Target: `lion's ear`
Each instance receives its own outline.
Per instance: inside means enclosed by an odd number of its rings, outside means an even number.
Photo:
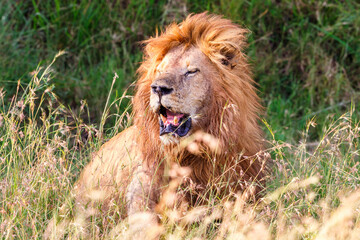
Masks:
[[[229,66],[232,70],[236,65],[235,57],[236,55],[236,51],[235,49],[231,49],[229,52],[229,49],[225,50],[224,48],[221,52],[221,55],[224,57],[221,59],[221,63],[226,66]]]

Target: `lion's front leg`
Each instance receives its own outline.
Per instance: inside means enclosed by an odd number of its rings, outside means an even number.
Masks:
[[[160,194],[159,185],[159,179],[153,171],[149,170],[142,166],[139,166],[134,173],[131,181],[126,192],[127,212],[129,216],[135,213],[145,211],[153,211],[157,203]]]

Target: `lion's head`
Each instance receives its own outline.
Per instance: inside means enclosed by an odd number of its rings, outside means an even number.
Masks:
[[[180,138],[188,135],[198,129],[202,129],[206,125],[210,124],[202,120],[209,120],[207,115],[210,111],[213,97],[212,92],[212,80],[214,76],[220,77],[215,68],[205,54],[203,54],[199,48],[192,46],[185,48],[181,45],[170,50],[165,56],[157,67],[154,78],[151,85],[150,102],[150,107],[154,113],[159,116],[160,136],[163,143],[175,142]]]
[[[187,137],[196,131],[201,130],[218,138],[228,154],[241,152],[247,155],[252,155],[258,152],[262,146],[261,130],[258,125],[258,113],[261,108],[251,76],[251,72],[246,57],[243,52],[247,30],[241,28],[230,21],[219,16],[203,13],[189,16],[180,24],[172,24],[160,35],[145,41],[144,60],[138,71],[140,78],[137,83],[137,90],[134,100],[135,124],[143,134],[140,143],[143,152],[149,154],[159,152],[159,146],[178,143],[179,139]]]

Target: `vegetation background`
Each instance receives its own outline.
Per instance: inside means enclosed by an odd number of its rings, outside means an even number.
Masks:
[[[251,31],[247,53],[251,62],[265,110],[262,125],[269,141],[269,151],[275,163],[267,194],[279,193],[267,206],[270,212],[266,217],[248,217],[247,222],[263,224],[270,238],[290,237],[287,231],[294,231],[302,238],[315,238],[320,236],[330,218],[323,209],[338,210],[360,183],[359,164],[359,108],[357,104],[360,98],[360,3],[354,0],[338,1],[324,1],[194,0],[146,0],[104,0],[100,1],[70,0],[2,0],[0,5],[0,235],[5,238],[16,238],[27,239],[41,237],[45,226],[69,194],[71,187],[79,172],[100,145],[131,122],[129,99],[133,91],[132,84],[136,79],[136,70],[142,60],[141,43],[169,23],[181,20],[189,14],[206,11],[223,15]],[[201,225],[175,236],[202,237],[231,236],[229,228],[224,235],[220,227],[214,227],[212,231],[204,230]],[[350,230],[339,237],[348,237],[358,231],[358,199],[352,201],[350,225],[342,228]],[[295,192],[289,193],[281,187],[313,177],[310,189],[307,184],[288,188]],[[304,221],[309,217],[319,224],[312,230]],[[240,227],[235,233],[246,235],[249,231]],[[166,234],[175,234],[173,230],[164,223]],[[93,235],[104,236],[106,230],[101,229]],[[66,54],[57,54],[64,49]]]

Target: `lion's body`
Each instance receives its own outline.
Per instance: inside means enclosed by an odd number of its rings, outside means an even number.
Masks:
[[[221,194],[246,190],[251,185],[255,186],[254,195],[261,190],[264,176],[264,165],[256,155],[262,148],[262,133],[258,125],[258,115],[261,108],[246,57],[243,53],[246,31],[230,21],[217,16],[204,13],[190,16],[180,24],[172,24],[160,36],[147,40],[144,55],[144,60],[138,71],[140,77],[136,85],[136,93],[133,101],[134,125],[116,136],[104,145],[95,156],[93,160],[84,170],[75,187],[75,192],[79,203],[83,206],[88,206],[90,202],[99,201],[106,206],[115,202],[127,205],[125,216],[143,210],[154,210],[164,187],[167,183],[163,178],[167,164],[175,162],[182,166],[190,167],[192,171],[187,182],[194,187],[187,195],[187,200],[192,204],[203,203],[214,188]],[[205,141],[199,143],[199,153],[193,153],[181,144],[199,131],[212,136],[218,140],[216,150],[209,148]],[[95,192],[96,197],[91,196]]]
[[[129,179],[135,168],[141,164],[141,152],[137,150],[136,143],[136,138],[140,135],[136,132],[136,128],[133,126],[120,133],[104,144],[94,156],[93,160],[88,164],[82,172],[80,177],[74,189],[82,202],[84,197],[88,195],[90,199],[92,191],[97,191],[102,195],[101,198],[111,198],[114,194],[124,192],[129,183]]]

